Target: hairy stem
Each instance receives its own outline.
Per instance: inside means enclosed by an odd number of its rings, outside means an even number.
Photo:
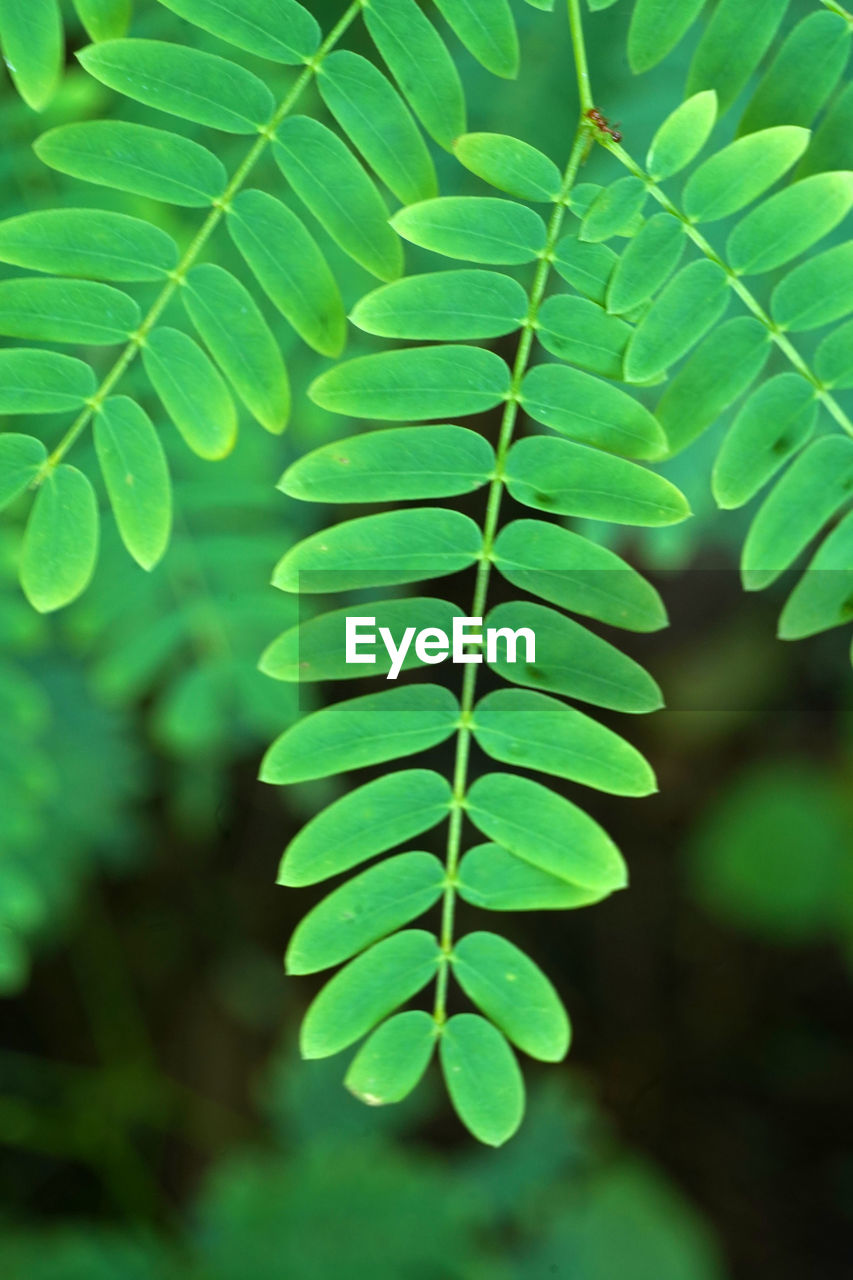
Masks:
[[[853,436],[853,422],[834,396],[800,353],[786,333],[779,327],[741,279],[688,218],[630,155],[624,148],[604,135],[597,135],[602,144],[633,174],[644,182],[653,198],[669,213],[682,223],[687,235],[705,257],[719,265],[726,273],[731,288],[749,310],[767,329],[773,341],[795,370],[814,387],[816,396],[824,405],[831,416],[846,433]]]
[[[478,565],[470,617],[484,617],[492,568],[492,550],[497,533],[504,487],[505,462],[512,442],[518,415],[520,387],[528,366],[538,314],[548,283],[555,249],[565,217],[568,197],[589,147],[590,124],[585,115],[589,98],[589,82],[578,0],[569,0],[570,25],[581,94],[581,113],[558,199],[548,225],[546,243],[531,286],[528,311],[512,370],[511,387],[504,410],[497,444],[495,472],[488,491],[481,557]],[[450,816],[445,858],[446,874],[440,940],[442,960],[438,973],[433,1016],[439,1030],[445,1021],[449,967],[452,956],[457,879],[471,742],[471,722],[476,692],[478,663],[470,663],[465,667],[460,702],[461,710],[453,777],[453,806]]]
[[[44,464],[34,483],[39,483],[56,467],[83,432],[106,398],[117,385],[131,364],[202,251],[285,118],[292,110],[314,77],[321,63],[339,41],[363,7],[363,0],[353,0],[337,23],[325,38],[317,52],[307,64],[275,111],[269,123],[259,130],[260,135],[253,143],[229,182],[224,194],[216,200],[208,215],[137,330],[102,382]]]

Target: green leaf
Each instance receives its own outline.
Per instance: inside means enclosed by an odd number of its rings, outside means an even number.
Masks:
[[[789,33],[751,98],[739,125],[739,132],[746,135],[779,124],[808,126],[834,89],[845,67],[849,54],[851,33],[847,20],[838,14],[824,11],[808,15]]]
[[[517,441],[510,451],[505,468],[507,486],[512,497],[528,506],[554,513],[631,525],[652,526],[669,525],[685,519],[691,513],[686,499],[668,480],[625,459],[562,440],[545,437],[529,437]]]
[[[74,7],[92,41],[100,41],[118,38],[125,35],[131,20],[132,12],[131,0],[73,0]]]
[[[684,209],[689,218],[697,222],[719,220],[748,205],[778,180],[804,152],[809,140],[809,130],[793,126],[779,126],[739,138],[710,157],[689,178],[684,190]]]
[[[631,69],[636,74],[648,70],[661,61],[680,41],[699,14],[706,0],[636,0],[628,35],[628,57]]]
[[[514,20],[507,0],[436,0],[437,7],[463,44],[483,66],[494,74],[506,78],[516,78],[519,68],[519,43]]]
[[[698,155],[710,137],[717,118],[717,95],[711,86],[700,93],[695,93],[668,115],[654,136],[646,158],[646,166],[650,177],[659,182],[685,169]]]
[[[715,422],[722,412],[749,387],[762,371],[771,353],[772,343],[767,327],[751,317],[739,316],[714,329],[669,383],[655,411],[656,416],[667,435],[671,454],[678,453]]]
[[[141,316],[136,302],[125,293],[100,283],[58,279],[27,278],[0,281],[0,334],[29,340],[97,345],[107,345],[125,342],[140,324]]]
[[[459,75],[443,41],[414,0],[372,0],[362,13],[369,34],[404,95],[429,134],[441,145],[449,149],[454,139],[465,132],[466,124],[464,95]]]
[[[770,492],[752,522],[742,553],[741,571],[744,588],[748,590],[762,590],[788,568],[823,527],[849,499],[853,486],[853,440],[845,436],[825,436],[810,444],[796,459]]]
[[[63,125],[48,131],[35,141],[33,150],[44,163],[60,172],[97,184],[182,206],[206,207],[223,194],[227,181],[227,174],[220,160],[202,145],[168,131],[122,121],[98,120]]]
[[[453,144],[453,152],[462,165],[490,185],[522,200],[550,203],[559,197],[562,186],[562,178],[556,166],[547,156],[527,143],[508,135],[493,133],[469,133],[457,138]]]
[[[849,321],[828,334],[820,343],[815,354],[815,371],[821,382],[827,387],[845,389],[853,387],[853,321]]]
[[[666,441],[659,424],[642,404],[624,391],[579,370],[556,364],[534,366],[527,374],[522,385],[520,403],[531,417],[580,442],[638,458],[660,458],[666,451]]]
[[[537,213],[513,201],[490,197],[439,197],[401,209],[391,218],[391,224],[403,238],[419,246],[450,257],[488,264],[521,264],[535,260],[544,250],[546,238],[545,224]]]
[[[169,10],[240,49],[279,63],[297,65],[307,61],[317,52],[322,35],[319,25],[306,8],[292,0],[277,0],[273,6],[266,0],[161,0]]]
[[[234,134],[253,134],[268,123],[275,105],[270,91],[258,77],[232,61],[187,47],[162,41],[134,38],[102,42],[79,51],[76,55],[86,71],[108,87],[132,99],[183,119]]]
[[[286,495],[300,500],[333,503],[385,502],[450,496],[472,492],[487,482],[494,468],[494,453],[489,443],[477,432],[451,425],[383,429],[337,441],[313,450],[288,468],[278,486]]]
[[[274,155],[287,181],[336,243],[351,257],[368,271],[383,280],[395,279],[403,271],[403,255],[399,239],[388,224],[388,210],[374,183],[340,138],[324,125],[305,115],[287,118],[278,129],[274,142]]]
[[[456,1014],[444,1025],[439,1042],[440,1061],[449,1095],[460,1120],[479,1141],[494,1147],[502,1146],[517,1130],[523,1117],[525,1101],[523,1077],[512,1051],[503,1035],[493,1025],[476,1014]]]
[[[443,347],[421,347],[360,357],[337,365],[315,380],[309,388],[309,395],[321,407],[329,411],[358,417],[391,420],[419,420],[477,413],[493,408],[507,398],[510,390],[510,372],[505,362],[492,352],[477,347],[448,345]]]
[[[52,414],[80,409],[96,390],[95,376],[89,365],[75,358],[49,351],[15,348],[0,351],[0,414]]]
[[[706,259],[700,259],[692,262],[678,272],[653,303],[637,327],[628,345],[625,358],[624,373],[627,381],[640,383],[647,382],[659,377],[688,351],[711,328],[727,309],[731,295],[726,273],[718,264]]]
[[[245,286],[230,273],[215,264],[201,264],[191,269],[181,296],[191,321],[243,403],[262,426],[271,433],[280,433],[286,425],[290,407],[290,391],[287,371],[275,340],[262,314]]]
[[[459,869],[458,893],[463,900],[482,909],[501,911],[532,910],[560,910],[578,908],[595,903],[608,896],[608,891],[581,889],[534,867],[495,844],[481,844],[470,849],[462,859]]]
[[[165,232],[137,218],[101,210],[63,208],[20,215],[0,222],[0,261],[51,274],[100,278],[116,281],[161,280],[170,274],[178,264],[177,245]]]
[[[553,986],[538,966],[516,946],[494,933],[482,931],[467,934],[454,946],[453,974],[472,1003],[495,1024],[518,1047],[536,1059],[552,1062],[562,1061],[569,1049],[570,1027],[566,1012]]]
[[[691,95],[699,91],[716,90],[719,101],[719,111],[722,115],[734,102],[756,69],[779,28],[790,0],[760,0],[746,5],[741,0],[719,0],[691,61],[686,91]]]
[[[364,605],[373,621],[369,628],[377,638],[373,648],[363,642],[359,656],[373,656],[374,662],[346,663],[346,619],[355,615],[353,605],[299,623],[282,634],[266,649],[259,665],[265,675],[290,682],[351,679],[388,674],[392,665],[391,658],[379,635],[379,627],[387,627],[396,641],[412,626],[417,632],[426,628],[440,628],[450,635],[454,617],[463,617],[462,609],[445,601],[430,598],[408,597],[373,602]],[[411,644],[400,667],[403,671],[424,666]],[[368,628],[366,623],[361,630],[363,635]]]
[[[798,374],[787,372],[775,376],[758,388],[744,404],[724,440],[713,468],[712,489],[718,505],[725,508],[735,508],[747,502],[793,453],[798,450],[814,429],[818,407],[815,388]]]
[[[351,1045],[395,1009],[416,994],[435,976],[441,954],[435,936],[422,930],[407,930],[381,941],[359,956],[327,982],[309,1007],[301,1026],[300,1045],[302,1056],[309,1059],[331,1056]]]
[[[291,938],[285,957],[286,971],[290,974],[312,973],[338,964],[420,916],[442,897],[445,874],[443,865],[434,855],[420,852],[407,852],[386,860],[350,880],[323,899],[298,925]]]
[[[580,230],[580,240],[593,243],[604,241],[614,236],[627,233],[641,212],[647,197],[647,189],[643,180],[634,176],[626,176],[603,188],[592,203],[582,222]]]
[[[36,438],[21,434],[4,432],[0,434],[0,511],[7,506],[28,488],[35,478],[48,456],[45,446]]]
[[[199,456],[211,460],[222,458],[230,452],[236,440],[237,420],[234,405],[226,386],[217,370],[199,346],[184,332],[161,326],[147,336],[142,352],[145,370],[166,410],[190,449]]]
[[[379,1026],[359,1050],[346,1074],[345,1085],[358,1099],[370,1105],[385,1105],[401,1101],[413,1091],[425,1072],[434,1051],[438,1032],[435,1020],[422,1010],[410,1010],[393,1016]]]
[[[647,301],[667,282],[681,259],[686,242],[684,223],[666,212],[650,218],[619,257],[609,278],[606,297],[607,310],[612,313],[624,313],[632,311]]]
[[[540,309],[538,316],[537,338],[544,348],[561,359],[609,378],[621,378],[623,356],[631,331],[630,326],[616,317],[605,313],[600,306],[585,298],[560,293],[547,299]]]
[[[419,131],[402,99],[384,75],[366,59],[349,51],[341,50],[330,54],[319,67],[317,83],[323,100],[349,138],[386,185],[405,205],[437,195],[437,181],[431,157]]]
[[[579,241],[576,233],[565,236],[556,246],[553,265],[558,274],[582,294],[600,304],[604,304],[608,283],[618,259],[614,251],[607,245]]]
[[[48,105],[58,86],[62,70],[63,54],[63,26],[58,0],[0,0],[0,42],[4,61],[11,74],[15,86],[28,106],[40,112]]]
[[[617,848],[599,825],[578,807],[541,784],[514,774],[496,773],[480,777],[469,790],[464,806],[467,816],[479,831],[532,866],[580,888],[610,893],[627,885],[627,869]]]
[[[754,274],[769,271],[784,264],[805,251],[835,228],[846,216],[853,204],[853,172],[840,171],[814,175],[778,192],[750,213],[732,232],[727,243],[727,256],[732,267],[741,274]]]
[[[434,827],[448,817],[452,801],[451,789],[445,778],[431,770],[409,769],[388,774],[348,792],[309,821],[287,846],[279,871],[278,884],[295,887],[314,884],[347,870]]]
[[[368,333],[394,338],[447,340],[497,337],[517,330],[525,321],[529,308],[527,295],[519,283],[508,276],[494,271],[460,270],[414,275],[381,287],[369,293],[357,303],[350,318],[357,327]]]
[[[775,289],[771,299],[771,311],[774,321],[782,328],[793,331],[802,331],[822,326],[845,316],[853,309],[853,241],[848,241],[804,262],[792,270]]]
[[[345,521],[308,537],[289,549],[276,565],[272,581],[279,589],[296,593],[320,593],[414,582],[457,572],[476,562],[482,548],[482,532],[471,518],[451,509],[427,508],[405,508]]]
[[[821,545],[785,604],[780,617],[778,631],[780,639],[787,640],[801,639],[853,621],[853,512],[849,512],[830,533]]]
[[[159,436],[147,415],[132,399],[122,396],[106,399],[94,421],[94,442],[98,460],[122,540],[131,556],[146,570],[152,569],[165,553],[170,538],[172,515],[172,495],[168,464]]]
[[[437,685],[417,684],[398,688],[332,705],[309,715],[286,730],[269,748],[262,763],[260,777],[262,781],[274,784],[290,783],[320,778],[417,753],[443,742],[453,734],[458,726],[459,709],[457,701],[448,690]]]
[[[602,184],[592,183],[578,183],[573,185],[568,195],[568,207],[580,219],[584,218],[594,202],[603,190]]]
[[[99,537],[99,517],[96,495],[89,480],[78,469],[62,463],[47,473],[40,486],[27,523],[23,544],[20,568],[21,585],[28,600],[39,613],[47,613],[65,606],[82,593],[91,581],[97,560]]]
[[[473,735],[479,746],[492,758],[519,768],[533,769],[617,795],[642,796],[654,793],[657,789],[653,772],[639,752],[620,736],[583,713],[541,693],[524,690],[503,689],[489,694],[478,703],[473,714]]]
[[[240,193],[228,214],[228,226],[231,237],[266,293],[304,341],[321,354],[334,357],[340,355],[346,341],[346,316],[337,284],[319,248],[298,217],[281,202],[261,191],[251,190]]]
[[[610,550],[559,526],[536,520],[523,519],[510,522],[501,529],[494,546],[493,560],[502,575],[516,586],[572,611],[633,631],[656,631],[666,625],[666,613],[658,593],[632,568]]]
[[[496,660],[489,663],[504,679],[623,712],[640,713],[655,711],[663,706],[663,697],[657,684],[640,665],[603,639],[573,620],[556,611],[528,601],[518,601],[497,606],[487,615],[485,626],[492,628],[507,628],[512,631],[527,627],[535,633],[536,659],[534,663],[508,660],[505,641],[498,639]]]

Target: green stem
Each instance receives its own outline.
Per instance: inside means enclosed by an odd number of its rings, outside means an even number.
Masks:
[[[754,316],[766,327],[773,341],[796,371],[814,386],[816,396],[824,405],[831,416],[846,433],[853,436],[853,422],[833,395],[799,352],[785,332],[780,328],[736,273],[688,218],[630,155],[623,147],[602,135],[599,141],[633,174],[644,182],[653,198],[669,213],[682,223],[687,235],[705,257],[719,265],[726,273],[730,287]]]
[[[275,111],[269,123],[259,130],[260,136],[255,140],[231,179],[223,195],[216,200],[208,215],[137,330],[100,385],[43,465],[35,483],[39,483],[56,467],[83,432],[106,398],[121,379],[192,267],[275,134],[280,124],[291,111],[315,75],[321,63],[347,30],[363,7],[363,0],[354,0],[326,37],[317,52],[307,64]]]
[[[853,26],[853,15],[839,3],[834,0],[821,0],[821,4],[832,12],[844,18],[849,23]]]
[[[582,121],[586,116],[587,111],[594,106],[592,94],[582,22],[580,0],[568,0],[568,13],[580,103],[580,113]]]
[[[492,566],[492,552],[498,528],[503,493],[506,458],[512,442],[518,414],[521,384],[528,366],[538,314],[549,280],[554,251],[564,221],[568,197],[588,149],[589,125],[585,115],[585,98],[581,96],[581,114],[559,196],[548,226],[545,246],[531,286],[528,312],[513,366],[510,390],[503,414],[496,451],[496,466],[488,493],[483,535],[483,547],[477,570],[473,599],[469,616],[481,618],[485,615]],[[460,700],[460,719],[453,776],[453,803],[449,823],[445,862],[446,872],[440,938],[442,961],[438,973],[433,1016],[439,1030],[445,1021],[450,962],[452,958],[457,879],[471,743],[471,724],[476,692],[478,664],[470,663],[465,669]],[[584,83],[589,87],[582,29],[576,0],[569,0],[571,27],[576,65],[584,68]]]

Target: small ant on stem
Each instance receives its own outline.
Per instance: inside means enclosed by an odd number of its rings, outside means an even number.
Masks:
[[[622,139],[622,135],[617,128],[611,126],[604,115],[597,108],[593,107],[586,111],[586,116],[598,129],[602,133],[608,134],[614,142],[619,143]]]

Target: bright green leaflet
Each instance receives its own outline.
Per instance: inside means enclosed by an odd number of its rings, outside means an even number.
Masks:
[[[26,278],[0,281],[0,334],[28,340],[90,345],[108,345],[125,342],[138,325],[141,318],[138,306],[128,295],[109,286],[91,281]]]
[[[488,133],[470,133],[456,139],[453,145],[454,154],[465,167],[492,186],[520,199],[549,203],[558,198],[561,186],[561,176],[556,166],[548,157],[527,143],[507,135]]]
[[[39,488],[27,527],[22,550],[21,583],[28,600],[41,613],[53,612],[78,595],[91,578],[95,568],[99,535],[99,520],[96,496],[88,479],[77,469],[63,464],[51,472]]]
[[[527,298],[520,284],[508,276],[493,271],[461,270],[448,271],[411,276],[380,288],[361,299],[350,316],[352,323],[366,332],[385,337],[434,340],[476,339],[497,337],[519,329],[526,318]]]
[[[369,1105],[384,1105],[400,1101],[416,1087],[427,1068],[436,1046],[436,1030],[434,1020],[423,1011],[412,1010],[391,1017],[377,1028],[360,1049],[349,1068],[345,1080],[346,1087],[358,1098]]]
[[[279,0],[272,6],[264,0],[198,0],[160,0],[176,13],[239,48],[277,62],[298,65],[313,57],[320,43],[321,33],[317,23],[306,8],[292,0]]]
[[[447,1022],[439,1043],[441,1064],[448,1090],[459,1115],[476,1138],[489,1145],[500,1146],[512,1136],[520,1125],[524,1109],[524,1088],[522,1075],[511,1049],[503,1036],[491,1023],[474,1014],[457,1014]]]
[[[126,397],[112,397],[104,402],[94,423],[94,442],[99,464],[123,542],[132,556],[146,570],[152,569],[165,553],[171,532],[172,500],[168,463],[159,437],[149,418],[134,401]]]
[[[0,42],[6,64],[10,69],[14,83],[27,105],[38,111],[44,109],[54,94],[60,78],[63,55],[63,36],[61,15],[58,0],[34,0],[22,5],[19,0],[0,0]]]
[[[146,371],[165,408],[191,450],[203,458],[216,459],[227,456],[236,440],[237,421],[235,408],[225,383],[205,353],[187,334],[175,329],[161,326],[150,335],[143,350],[143,360]]]

